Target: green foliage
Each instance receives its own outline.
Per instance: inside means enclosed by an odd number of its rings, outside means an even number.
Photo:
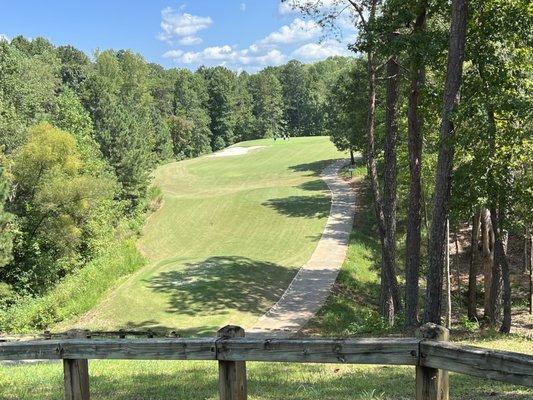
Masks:
[[[30,292],[37,293],[42,292],[59,278],[71,269],[84,245],[85,228],[91,219],[100,202],[110,199],[113,194],[112,185],[106,180],[81,172],[83,163],[76,147],[76,140],[72,135],[56,128],[47,123],[41,123],[30,130],[27,141],[15,154],[12,167],[13,183],[16,189],[11,208],[17,219],[17,223],[20,231],[15,239],[14,260],[4,270],[7,281],[24,288]]]
[[[211,143],[213,150],[217,150],[233,144],[235,141],[235,120],[236,98],[236,77],[234,73],[225,67],[217,67],[213,68],[202,68],[198,71],[204,78],[206,82],[209,99],[207,103],[211,121],[210,128],[212,134]]]
[[[329,127],[331,139],[339,150],[348,150],[364,152],[366,148],[366,105],[367,101],[366,97],[367,89],[365,65],[362,61],[358,60],[353,67],[343,70],[338,76],[334,84],[328,97],[328,102],[327,107],[330,123]]]
[[[184,70],[180,70],[177,76],[174,91],[174,115],[169,117],[170,132],[173,143],[174,155],[179,159],[186,157],[194,157],[207,152],[211,152],[211,140],[212,134],[210,128],[210,117],[207,111],[207,102],[209,98],[206,82],[202,75],[198,73],[194,73]]]
[[[5,331],[19,333],[46,329],[66,320],[81,315],[94,307],[106,292],[115,285],[120,278],[128,275],[145,265],[145,261],[136,248],[133,239],[114,241],[108,246],[107,250],[90,262],[82,269],[67,277],[47,294],[38,298],[28,298],[18,301],[17,304],[0,312],[0,331]],[[0,292],[0,303],[2,297]],[[0,291],[2,287],[0,283]]]
[[[252,95],[254,107],[253,112],[255,122],[253,138],[272,137],[278,137],[285,134],[285,121],[283,117],[283,105],[282,88],[281,84],[273,71],[267,69],[251,77],[250,82],[250,91]]]

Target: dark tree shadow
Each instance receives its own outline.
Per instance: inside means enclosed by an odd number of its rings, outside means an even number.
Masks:
[[[301,184],[297,186],[298,188],[309,191],[323,191],[328,189],[327,184],[321,179],[317,179],[309,181],[308,181]]]
[[[331,205],[329,196],[325,195],[301,196],[291,196],[283,198],[271,199],[268,200],[262,204],[275,210],[282,214],[292,217],[317,218],[323,218],[329,215]]]
[[[309,163],[300,164],[288,167],[291,171],[300,172],[308,172],[307,176],[320,176],[323,169],[339,159],[329,159],[325,160],[316,161]]]
[[[270,305],[278,300],[297,270],[284,267],[270,262],[254,260],[248,258],[234,256],[232,257],[211,257],[201,262],[186,264],[181,270],[163,272],[151,278],[146,280],[148,287],[157,292],[169,295],[169,311],[189,315],[209,315],[230,309],[260,314],[266,311]],[[215,330],[207,327],[211,333]]]

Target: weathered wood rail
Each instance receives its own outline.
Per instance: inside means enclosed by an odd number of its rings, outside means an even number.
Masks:
[[[420,338],[392,339],[281,339],[245,338],[243,328],[228,326],[221,329],[216,338],[189,339],[185,338],[106,339],[80,337],[79,332],[64,339],[55,340],[11,341],[0,343],[0,360],[64,360],[65,398],[69,400],[89,400],[89,378],[88,359],[167,360],[210,360],[219,362],[219,391],[221,400],[243,400],[247,398],[246,361],[313,363],[337,363],[391,365],[405,365],[416,367],[416,400],[448,400],[448,371],[492,379],[533,388],[533,356],[517,353],[498,351],[447,343],[448,333],[446,329],[435,325],[428,325],[421,328]]]

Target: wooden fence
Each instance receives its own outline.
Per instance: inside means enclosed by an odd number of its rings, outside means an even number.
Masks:
[[[168,360],[208,360],[219,361],[219,391],[221,400],[243,400],[247,398],[246,361],[313,363],[337,363],[391,365],[405,365],[416,367],[416,400],[448,400],[448,371],[456,372],[525,386],[533,387],[533,356],[516,353],[490,350],[448,343],[448,330],[437,325],[429,324],[421,328],[419,338],[393,339],[386,338],[366,339],[272,339],[245,337],[242,327],[228,326],[221,329],[216,338],[206,338],[190,339],[186,338],[104,339],[87,338],[87,334],[71,334],[69,338],[56,340],[9,341],[0,343],[0,360],[63,360],[64,372],[65,400],[86,400],[90,399],[88,359]]]

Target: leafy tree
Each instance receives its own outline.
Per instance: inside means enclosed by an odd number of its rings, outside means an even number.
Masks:
[[[285,134],[285,122],[283,116],[283,106],[282,87],[276,75],[272,71],[266,70],[250,77],[250,91],[252,95],[254,107],[253,111],[255,120],[254,133],[254,138],[273,137],[280,136]]]
[[[0,270],[12,260],[13,235],[12,226],[12,220],[13,222],[12,214],[6,210],[6,203],[8,199],[10,188],[7,172],[7,161],[4,155],[1,153],[0,160]]]
[[[212,135],[211,142],[211,146],[214,151],[230,145],[235,142],[235,128],[236,122],[235,118],[236,104],[236,77],[234,73],[225,67],[216,67],[214,68],[200,68],[199,73],[203,75],[206,81],[209,98],[208,103],[208,108],[211,122],[210,127]]]
[[[334,84],[332,85],[331,92],[328,97],[328,115],[330,122],[329,130],[331,139],[339,150],[346,150],[350,151],[352,164],[355,162],[354,155],[354,151],[358,151],[363,152],[365,147],[365,136],[364,127],[366,118],[365,107],[366,98],[365,94],[366,90],[365,67],[363,60],[358,60],[353,67],[347,68],[339,74]]]
[[[174,155],[179,158],[188,157],[193,157],[211,151],[211,142],[210,119],[207,109],[207,104],[209,97],[205,80],[201,74],[195,73],[185,70],[179,70],[174,90],[174,119],[171,115],[169,124],[171,135],[174,145]]]
[[[76,147],[76,139],[70,134],[60,130],[47,123],[41,123],[30,130],[27,141],[17,152],[13,160],[13,183],[16,188],[15,195],[11,208],[17,219],[19,232],[15,240],[13,261],[5,268],[5,280],[31,293],[41,293],[54,283],[74,266],[78,258],[79,250],[83,245],[82,241],[84,230],[92,216],[92,212],[98,203],[112,195],[112,188],[108,182],[81,172],[83,163]]]

